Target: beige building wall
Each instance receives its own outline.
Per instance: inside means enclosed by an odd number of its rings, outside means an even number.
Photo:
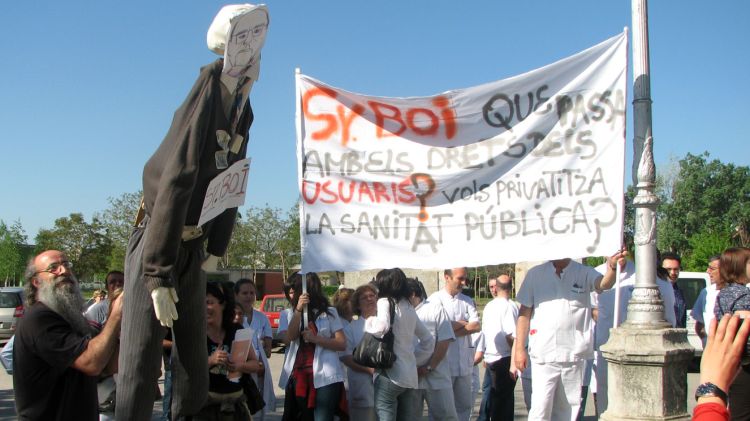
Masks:
[[[529,269],[544,262],[542,261],[530,261],[526,262],[519,262],[515,264],[514,288],[515,294],[517,294],[522,284]]]
[[[428,295],[438,290],[442,285],[443,278],[442,273],[442,269],[426,270],[402,269],[408,278],[416,278],[422,282]],[[371,282],[379,271],[379,270],[371,270],[352,272],[345,272],[342,284],[349,288],[355,289],[359,286]]]

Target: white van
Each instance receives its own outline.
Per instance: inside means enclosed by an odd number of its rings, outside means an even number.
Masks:
[[[682,291],[687,305],[687,323],[686,325],[688,340],[695,350],[695,357],[701,357],[703,349],[701,340],[695,332],[695,320],[691,317],[691,311],[695,302],[702,289],[706,288],[710,283],[709,275],[705,272],[687,272],[681,271],[677,282],[679,287]]]

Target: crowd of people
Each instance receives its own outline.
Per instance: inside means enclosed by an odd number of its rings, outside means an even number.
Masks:
[[[513,281],[507,273],[489,280],[488,285],[492,298],[484,307],[481,319],[475,301],[463,293],[468,274],[466,268],[445,269],[441,289],[428,296],[422,283],[396,268],[383,270],[369,283],[355,289],[340,288],[329,302],[316,273],[294,274],[283,285],[290,307],[281,313],[278,333],[287,347],[277,385],[284,390],[283,420],[418,420],[426,407],[430,420],[513,420],[516,381],[520,376],[530,420],[573,420],[581,419],[589,377],[595,378],[594,395],[598,414],[607,410],[607,366],[599,347],[607,341],[609,330],[627,318],[627,303],[634,288],[635,269],[622,250],[595,269],[569,259],[552,260],[530,269],[513,301]],[[124,274],[114,270],[106,275],[106,296],[86,309],[72,265],[63,252],[53,250],[39,254],[28,264],[26,289],[27,311],[11,343],[18,419],[114,419],[113,404],[116,391]],[[195,420],[263,420],[266,411],[277,408],[269,362],[273,334],[267,316],[254,308],[258,291],[252,279],[241,279],[236,282],[207,282],[205,296],[208,396]],[[706,341],[694,419],[746,419],[750,410],[750,359],[745,356],[750,325],[739,320],[750,315],[750,292],[746,286],[750,267],[750,248],[731,248],[709,259],[707,270],[712,284],[702,291],[692,310],[697,334]],[[677,282],[681,264],[679,256],[665,253],[658,262],[657,283],[664,301],[664,320],[677,327],[686,319],[687,304]],[[351,356],[367,334],[381,339],[392,334],[395,362],[388,369],[362,366]],[[163,341],[165,355],[164,419],[170,419],[169,335]],[[477,364],[485,366],[479,412],[471,414],[480,385]],[[239,358],[232,348],[241,337],[249,339],[248,351]],[[616,313],[613,287],[619,265],[620,308]]]

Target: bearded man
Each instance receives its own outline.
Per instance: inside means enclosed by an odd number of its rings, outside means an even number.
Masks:
[[[15,335],[13,366],[14,372],[13,380],[18,418],[22,420],[98,420],[98,410],[96,380],[112,356],[118,342],[121,316],[121,295],[114,303],[108,321],[100,333],[92,338],[94,332],[82,314],[84,303],[77,280],[72,270],[72,265],[63,252],[49,249],[30,260],[25,273],[26,313],[20,322]]]

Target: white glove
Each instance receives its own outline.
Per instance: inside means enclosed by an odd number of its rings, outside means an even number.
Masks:
[[[155,314],[161,325],[166,327],[171,328],[174,320],[178,319],[178,316],[175,303],[179,301],[177,295],[175,288],[158,287],[151,292],[151,293]]]
[[[212,272],[217,270],[218,260],[219,262],[219,258],[220,257],[209,254],[207,258],[203,262],[201,267],[204,272]]]

